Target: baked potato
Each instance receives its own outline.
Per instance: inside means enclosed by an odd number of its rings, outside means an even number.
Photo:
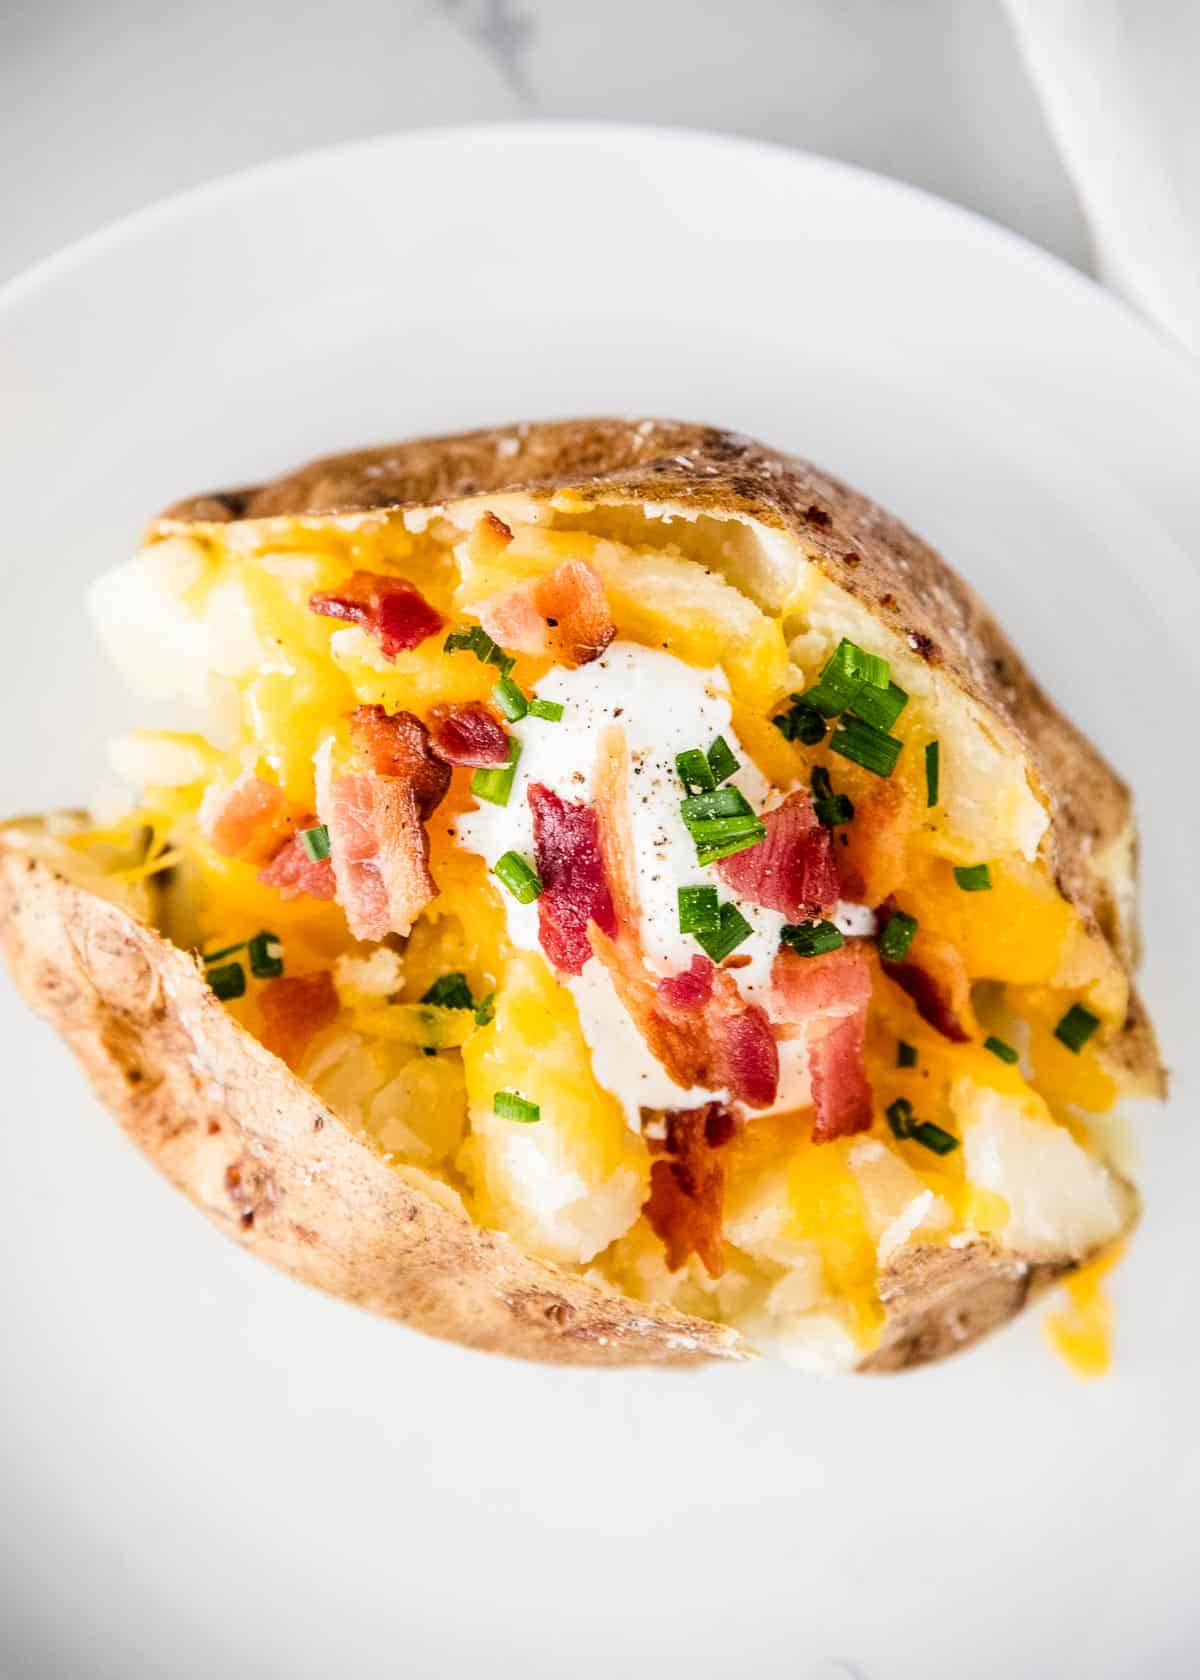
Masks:
[[[144,699],[189,711],[191,729],[135,731],[112,745],[113,764],[137,795],[128,807],[9,823],[0,837],[4,946],[18,986],[71,1045],[98,1093],[146,1156],[228,1235],[306,1282],[431,1334],[523,1358],[596,1365],[692,1364],[772,1352],[814,1370],[901,1370],[958,1350],[1007,1320],[1046,1283],[1109,1258],[1138,1217],[1137,1193],[1105,1155],[1091,1120],[1125,1094],[1161,1094],[1164,1080],[1152,1028],[1136,994],[1135,829],[1128,790],[1042,692],[981,602],[933,551],[875,504],[809,465],[717,429],[666,421],[585,420],[500,428],[329,457],[265,485],[180,502],[151,524],[142,552],[98,581],[90,599],[102,641]]]

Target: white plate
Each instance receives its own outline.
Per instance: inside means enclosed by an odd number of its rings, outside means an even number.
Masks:
[[[1198,1154],[1182,1053],[1195,1034],[1196,766],[1200,387],[1191,368],[1088,282],[993,227],[900,186],[813,157],[698,135],[619,128],[530,127],[420,134],[303,158],[192,194],[66,252],[0,297],[0,467],[8,553],[3,641],[7,807],[35,808],[91,789],[107,732],[133,717],[91,650],[81,602],[86,579],[134,543],[142,519],[179,493],[251,479],[338,446],[510,418],[616,411],[712,419],[808,454],[897,509],[985,591],[1056,694],[1137,784],[1146,835],[1148,994],[1179,1076],[1173,1109],[1147,1114],[1147,1219],[1120,1281],[1119,1365],[1108,1383],[1080,1386],[1043,1351],[1036,1322],[1024,1322],[966,1359],[898,1381],[817,1382],[774,1368],[675,1377],[537,1371],[438,1346],[308,1292],[225,1243],[125,1146],[46,1030],[2,996],[7,1095],[0,1158],[0,1277],[5,1377],[0,1405],[5,1673],[184,1677],[442,1674],[865,1677],[1196,1672],[1200,1385],[1191,1312]]]

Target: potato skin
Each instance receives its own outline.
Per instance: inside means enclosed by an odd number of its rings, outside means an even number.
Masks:
[[[69,1042],[97,1092],[144,1154],[225,1233],[306,1283],[437,1337],[517,1357],[565,1364],[686,1366],[751,1358],[752,1350],[729,1328],[619,1296],[527,1255],[502,1234],[480,1230],[412,1178],[386,1165],[216,1002],[194,962],[130,912],[74,884],[15,830],[0,831],[0,938],[24,996]],[[992,713],[1032,761],[1053,806],[1059,885],[1131,969],[1136,940],[1118,905],[1129,882],[1105,873],[1099,860],[1119,853],[1132,819],[1128,792],[1107,765],[1046,699],[982,604],[933,552],[884,511],[815,468],[713,428],[668,421],[584,420],[494,429],[331,457],[265,486],[195,498],[167,510],[151,534],[246,519],[344,519],[388,507],[436,504],[521,488],[543,498],[569,487],[582,502],[608,506],[649,501],[695,512],[746,517],[788,534],[798,549]],[[901,1370],[958,1351],[1012,1317],[1031,1295],[1080,1262],[1043,1255],[1023,1258],[981,1240],[961,1249],[911,1246],[901,1251],[879,1280],[887,1318],[882,1342],[860,1369]],[[1131,1082],[1160,1089],[1163,1078],[1152,1030],[1136,998],[1117,1050]]]

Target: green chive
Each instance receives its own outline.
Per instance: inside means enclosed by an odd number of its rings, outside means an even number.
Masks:
[[[698,749],[690,749],[677,755],[675,762],[677,772],[688,794],[713,791],[716,786],[716,780],[705,754]]]
[[[918,919],[900,911],[892,911],[879,937],[878,946],[881,957],[888,961],[904,961],[918,928]]]
[[[902,1040],[897,1042],[897,1068],[911,1068],[917,1065],[917,1053],[915,1047]]]
[[[935,740],[928,743],[925,748],[925,768],[927,799],[927,808],[933,807],[938,803],[940,775],[940,743]]]
[[[1054,1034],[1068,1049],[1077,1054],[1097,1030],[1100,1023],[1098,1017],[1081,1005],[1077,1003],[1072,1005],[1055,1027]]]
[[[679,888],[677,893],[679,928],[681,934],[713,934],[720,928],[720,912],[717,889],[711,886],[697,885]]]
[[[710,843],[697,846],[697,862],[699,866],[704,867],[758,845],[764,836],[765,830],[760,830],[730,838],[720,843]]]
[[[721,962],[753,932],[751,925],[733,903],[725,902],[720,906],[718,930],[714,932],[695,932],[696,941],[715,964]]]
[[[819,711],[813,706],[805,702],[801,695],[792,695],[790,709],[773,717],[772,722],[786,740],[807,745],[820,744],[826,733],[826,724]]]
[[[306,856],[312,861],[321,861],[329,858],[331,849],[328,827],[323,824],[299,831],[299,838]]]
[[[561,721],[564,711],[564,703],[535,698],[530,700],[528,709],[531,716],[547,721],[556,722]]]
[[[494,665],[500,670],[502,678],[508,676],[515,662],[514,657],[506,655],[482,628],[478,625],[449,633],[443,645],[444,652],[471,651],[481,663]]]
[[[1005,1041],[995,1036],[989,1035],[984,1042],[984,1048],[1008,1064],[1016,1064],[1019,1059],[1019,1052]]]
[[[529,709],[529,704],[521,688],[508,676],[503,676],[492,688],[492,696],[496,704],[508,721],[514,722],[524,718]]]
[[[959,1139],[933,1122],[921,1122],[912,1126],[910,1134],[912,1140],[939,1155],[946,1155],[959,1147]]]
[[[246,981],[243,966],[238,962],[232,962],[210,969],[207,974],[207,980],[217,999],[228,1000],[240,997],[246,992]]]
[[[954,877],[959,888],[966,892],[974,892],[990,890],[992,886],[988,864],[984,863],[971,866],[958,866],[953,869]]]
[[[538,1104],[527,1099],[512,1091],[497,1091],[493,1098],[493,1111],[499,1117],[522,1123],[532,1123],[540,1120],[540,1108]]]
[[[820,673],[817,684],[803,696],[803,701],[826,716],[833,716],[851,708],[862,686],[887,690],[890,681],[888,661],[868,653],[844,637]]]
[[[909,1137],[913,1114],[912,1103],[904,1098],[898,1098],[889,1105],[885,1111],[887,1122],[894,1136],[899,1140]]]
[[[267,930],[262,930],[248,941],[248,958],[251,972],[256,978],[267,979],[281,976],[284,970],[283,947],[277,935]]]
[[[900,740],[852,715],[842,717],[830,741],[831,750],[881,777],[891,776],[903,744]]]
[[[680,809],[684,821],[690,827],[699,820],[717,818],[742,817],[754,817],[753,809],[741,791],[734,787],[723,787],[711,792],[688,796],[681,802]]]
[[[708,764],[717,785],[723,783],[739,769],[740,765],[723,737],[717,736],[710,746],[706,755]]]
[[[507,765],[502,767],[476,770],[471,777],[471,792],[478,798],[499,806],[507,805],[512,790],[516,769],[521,753],[521,744],[515,736],[511,736],[509,743],[509,757]]]
[[[853,712],[864,721],[885,732],[890,730],[908,703],[908,694],[894,682],[890,682],[884,690],[868,684],[861,685],[855,697],[852,708]]]
[[[533,903],[541,894],[543,887],[538,875],[517,852],[510,850],[500,857],[494,867],[493,872],[516,900],[523,904]]]
[[[853,818],[856,811],[852,802],[845,794],[839,794],[827,799],[814,801],[814,812],[820,823],[830,828],[849,823]]]
[[[243,949],[247,942],[243,941],[222,948],[209,954],[203,955],[201,960],[205,966],[212,964]]]
[[[785,924],[780,931],[781,944],[791,949],[802,957],[809,958],[828,953],[841,948],[844,943],[843,935],[833,923],[826,921],[813,921],[801,924]]]
[[[491,1022],[494,1017],[494,993],[489,993],[475,1008],[474,1013],[476,1024],[480,1026],[485,1026]]]
[[[453,971],[440,976],[421,997],[420,1002],[444,1008],[468,1010],[474,1008],[474,1001],[465,975],[459,971]]]
[[[699,847],[723,843],[727,840],[744,836],[752,837],[751,843],[765,836],[765,824],[751,811],[747,813],[730,814],[711,818],[694,818],[687,821],[687,827]]]

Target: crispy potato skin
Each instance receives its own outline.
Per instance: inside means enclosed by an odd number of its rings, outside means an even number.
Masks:
[[[751,1350],[727,1327],[625,1299],[522,1253],[506,1236],[476,1229],[464,1215],[384,1163],[216,1002],[192,960],[129,912],[82,889],[0,830],[0,937],[22,993],[71,1045],[95,1089],[145,1155],[226,1233],[302,1281],[427,1333],[480,1349],[562,1364],[686,1366],[750,1358]],[[1050,704],[982,603],[924,543],[876,505],[811,466],[717,429],[669,421],[597,419],[500,428],[373,449],[318,461],[267,485],[193,498],[168,509],[151,532],[289,516],[321,520],[523,489],[546,499],[564,488],[597,507],[651,501],[698,513],[749,518],[790,535],[798,550],[1003,722],[1029,754],[1052,804],[1060,885],[1131,970],[1137,933],[1121,916],[1113,880],[1098,863],[1131,829],[1129,792],[1089,744]],[[880,1278],[887,1319],[883,1341],[859,1369],[895,1371],[947,1356],[1008,1321],[1034,1293],[1074,1267],[1066,1258],[1017,1256],[981,1241],[962,1249],[908,1247]],[[1136,997],[1117,1050],[1131,1078],[1161,1088],[1163,1078],[1152,1029]]]

